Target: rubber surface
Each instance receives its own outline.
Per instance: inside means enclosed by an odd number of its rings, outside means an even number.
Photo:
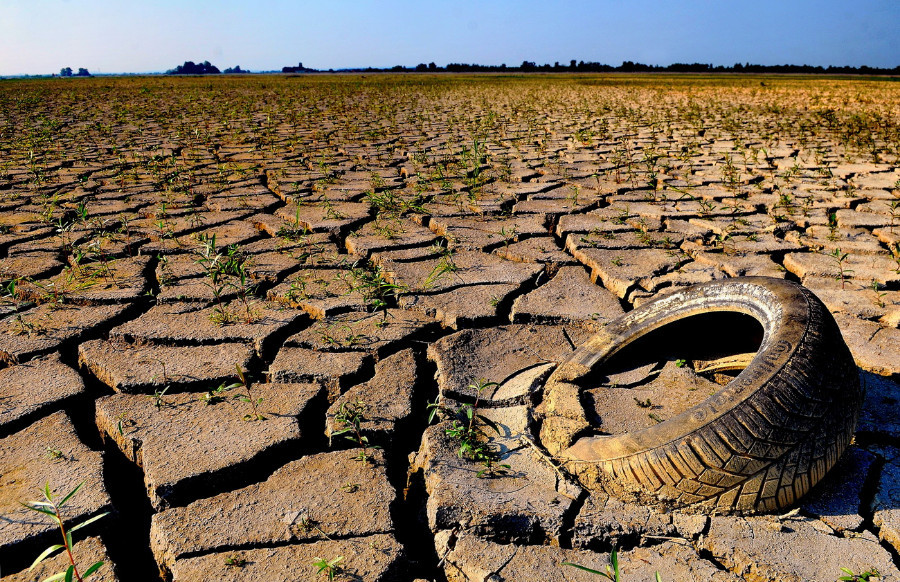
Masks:
[[[855,364],[832,316],[813,294],[798,284],[780,279],[746,277],[695,285],[639,307],[609,325],[583,345],[551,375],[545,387],[544,418],[541,435],[547,449],[566,460],[565,465],[586,486],[646,504],[716,513],[750,513],[778,511],[789,507],[815,485],[836,462],[852,438],[863,397]],[[578,395],[580,381],[590,370],[642,336],[683,318],[716,311],[732,311],[750,315],[761,323],[765,334],[756,356],[737,377],[705,401],[651,428],[610,436],[579,436],[591,431]]]

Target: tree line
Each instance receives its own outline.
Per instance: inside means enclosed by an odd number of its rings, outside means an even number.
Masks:
[[[496,73],[517,72],[570,72],[605,73],[609,72],[684,73],[754,73],[852,75],[900,75],[900,66],[892,68],[839,66],[783,65],[765,65],[746,63],[739,63],[729,66],[700,63],[675,63],[664,66],[625,61],[619,67],[601,63],[572,60],[567,64],[538,64],[532,61],[523,61],[519,66],[450,63],[442,67],[433,63],[420,63],[413,67],[399,65],[388,68],[365,67],[338,69],[347,72],[492,72]],[[187,62],[167,71],[166,74],[200,75],[207,74],[233,74],[248,73],[237,66],[222,71],[207,61],[201,63]],[[325,71],[304,67],[301,61],[297,66],[286,66],[281,69],[282,73],[309,73]],[[60,76],[72,76],[71,68],[61,70]],[[80,69],[76,76],[89,76],[87,69]]]

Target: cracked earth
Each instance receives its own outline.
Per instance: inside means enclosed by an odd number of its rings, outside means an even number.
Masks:
[[[900,88],[881,80],[821,80],[784,78],[347,76],[4,81],[0,86],[0,569],[4,581],[40,580],[66,567],[62,555],[26,571],[43,548],[60,541],[52,522],[22,507],[47,483],[60,495],[85,482],[63,511],[70,524],[110,511],[75,535],[78,563],[106,562],[92,580],[327,580],[317,561],[333,561],[336,580],[597,580],[564,561],[603,571],[616,547],[623,579],[806,581],[877,570],[884,580],[900,580]],[[810,288],[835,316],[868,391],[854,441],[824,480],[786,514],[745,517],[664,513],[583,489],[548,453],[538,437],[543,383],[558,363],[605,323],[656,297],[695,283],[747,275],[787,278]],[[584,397],[619,432],[640,429],[686,408],[719,385],[673,361],[661,361],[620,374]],[[475,407],[489,461],[463,452],[453,433],[453,411]]]

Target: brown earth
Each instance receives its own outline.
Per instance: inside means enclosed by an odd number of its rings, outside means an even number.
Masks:
[[[0,89],[6,123],[0,130],[0,566],[4,581],[42,579],[66,568],[64,555],[29,574],[26,569],[43,548],[61,540],[52,522],[18,504],[39,499],[46,483],[57,496],[85,483],[63,510],[67,524],[112,511],[73,536],[79,566],[105,560],[97,579],[108,580],[334,580],[597,580],[564,560],[604,572],[614,547],[627,580],[815,580],[877,570],[883,580],[900,579],[900,160],[899,87],[878,79],[826,80],[746,77],[538,76],[521,78],[349,76],[148,79],[8,81]],[[868,391],[855,440],[831,474],[784,516],[733,517],[666,513],[583,490],[539,442],[544,380],[573,349],[618,315],[681,286],[746,274],[788,278],[809,287],[835,316]],[[690,408],[731,379],[672,353],[650,355],[630,369],[599,370],[580,396],[597,430],[613,433],[639,430]]]

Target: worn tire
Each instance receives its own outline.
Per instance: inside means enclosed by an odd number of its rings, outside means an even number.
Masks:
[[[692,511],[742,514],[782,510],[797,501],[831,469],[851,440],[864,394],[851,355],[831,314],[811,292],[796,283],[772,278],[750,277],[705,283],[681,290],[635,309],[610,324],[575,351],[549,378],[545,388],[542,441],[588,487],[641,503]],[[593,368],[639,338],[676,321],[701,313],[731,311],[750,315],[762,324],[764,336],[760,348],[747,367],[723,388],[698,405],[652,427],[629,433],[607,436],[581,436],[592,432],[579,397],[579,382]]]

